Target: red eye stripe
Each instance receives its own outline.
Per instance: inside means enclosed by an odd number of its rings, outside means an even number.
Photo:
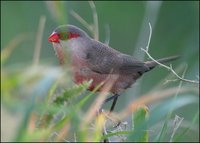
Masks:
[[[80,36],[80,35],[76,33],[71,33],[70,31],[69,35],[69,39],[74,38],[76,38]]]

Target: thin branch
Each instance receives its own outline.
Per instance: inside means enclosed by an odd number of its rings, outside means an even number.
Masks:
[[[167,69],[173,73],[176,77],[177,79],[187,82],[195,84],[199,84],[199,81],[186,79],[181,77],[173,70],[172,65],[168,66],[165,65],[157,61],[150,55],[148,51],[149,51],[149,46],[151,38],[152,32],[151,24],[149,22],[150,32],[148,43],[146,47],[146,49],[141,48],[141,50],[145,52],[150,59],[159,65]]]
[[[150,22],[149,25],[150,31],[148,41],[146,48],[147,52],[149,49],[150,42],[151,40],[152,32],[152,28]]]
[[[173,138],[177,130],[180,126],[184,118],[182,117],[178,117],[180,116],[175,115],[174,124],[174,126],[172,134],[170,138],[170,142],[174,141],[173,140]]]
[[[167,127],[168,121],[171,117],[173,112],[173,108],[171,106],[170,110],[169,114],[168,112],[167,118],[166,118],[163,126],[158,138],[158,143],[160,141],[162,136],[165,134],[166,134]],[[172,101],[172,102],[176,101],[176,99],[181,89],[183,81],[181,79],[178,87],[178,88],[176,92],[173,100]],[[183,78],[184,78],[187,68],[187,64],[183,72],[182,77]]]
[[[180,80],[176,79],[172,79],[168,80],[169,79],[165,80],[166,81],[162,84],[166,84],[170,82],[175,82]]]
[[[90,6],[92,10],[94,23],[94,28],[93,26],[94,30],[94,38],[95,40],[99,40],[99,35],[98,22],[98,18],[95,5],[93,1],[88,1]]]

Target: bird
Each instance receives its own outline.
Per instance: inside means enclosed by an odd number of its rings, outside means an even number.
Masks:
[[[145,73],[151,70],[159,64],[154,61],[148,61],[144,62],[137,59],[130,55],[121,52],[116,50],[105,44],[92,38],[84,31],[76,26],[67,24],[69,25],[62,25],[57,27],[48,38],[48,41],[52,43],[56,54],[59,61],[62,65],[66,63],[66,59],[65,57],[66,53],[70,53],[69,54],[70,63],[72,70],[73,79],[76,84],[81,84],[85,81],[89,81],[92,80],[92,82],[88,88],[91,91],[100,84],[103,83],[104,86],[109,83],[113,83],[109,91],[109,92],[114,95],[106,99],[103,103],[113,100],[110,110],[112,113],[116,104],[118,98],[126,89],[131,87],[136,81],[138,79]],[[169,62],[177,59],[180,56],[169,56],[171,57],[162,58],[157,60],[158,62],[163,63]],[[104,90],[102,85],[98,90],[100,92]]]

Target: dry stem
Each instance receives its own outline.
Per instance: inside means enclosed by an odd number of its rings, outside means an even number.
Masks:
[[[147,44],[146,49],[141,48],[141,50],[145,52],[150,59],[155,62],[162,67],[163,67],[170,71],[174,74],[177,79],[187,82],[195,84],[198,84],[199,86],[199,81],[191,80],[180,77],[173,69],[172,66],[173,65],[167,66],[157,61],[150,55],[148,51],[149,51],[149,46],[151,38],[152,32],[152,28],[150,23],[149,22],[150,32],[149,39]]]

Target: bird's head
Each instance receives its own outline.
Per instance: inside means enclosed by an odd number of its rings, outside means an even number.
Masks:
[[[48,41],[52,43],[55,51],[60,63],[62,64],[65,63],[67,55],[66,57],[66,55],[68,52],[79,53],[84,54],[79,50],[80,46],[81,48],[84,42],[85,43],[84,41],[88,41],[88,39],[90,39],[86,32],[85,32],[79,28],[75,26],[71,25],[61,25],[54,30],[50,36],[49,35]],[[70,47],[72,48],[67,48]],[[67,53],[66,51],[67,49]],[[73,52],[74,51],[76,52]]]
[[[67,41],[71,39],[82,37],[88,37],[87,33],[84,32],[84,31],[77,27],[72,25],[62,25],[58,27],[57,27],[49,37],[48,40],[50,42],[56,43],[60,43],[62,41]]]

